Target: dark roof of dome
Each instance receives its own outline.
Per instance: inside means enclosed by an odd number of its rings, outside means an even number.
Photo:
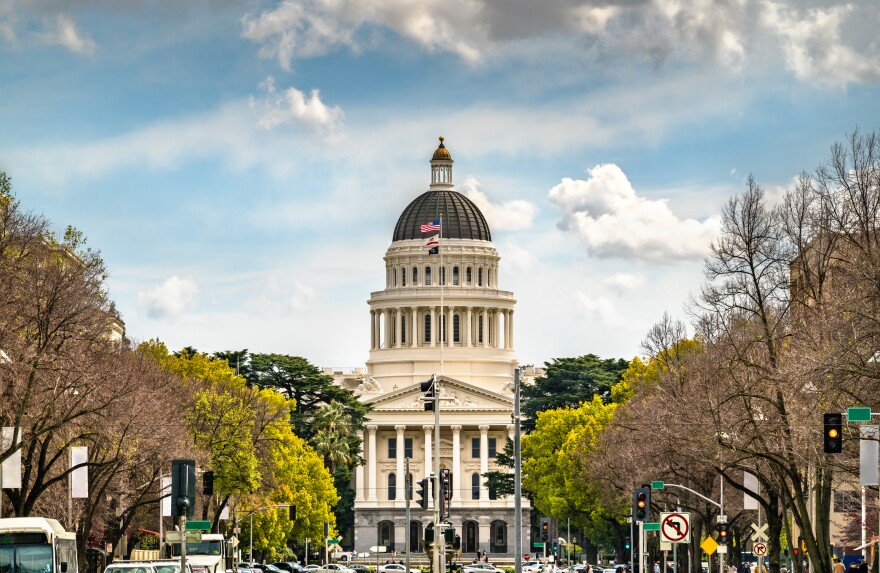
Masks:
[[[440,218],[441,212],[443,217],[442,234],[443,238],[467,239],[491,241],[491,234],[484,216],[473,202],[459,192],[451,190],[429,190],[412,201],[402,213],[395,227],[393,241],[423,238],[431,234],[421,232],[421,225]]]

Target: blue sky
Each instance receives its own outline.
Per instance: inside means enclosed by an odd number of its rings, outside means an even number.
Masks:
[[[880,6],[869,0],[848,3],[771,0],[412,0],[192,1],[8,0],[0,4],[0,168],[8,172],[23,206],[46,214],[58,229],[77,225],[102,252],[110,269],[109,287],[133,339],[160,338],[173,348],[189,345],[207,351],[244,348],[301,355],[322,366],[362,366],[369,346],[368,293],[383,288],[383,257],[399,212],[429,185],[428,161],[441,134],[453,156],[456,184],[484,210],[501,256],[500,286],[517,295],[516,345],[524,364],[587,353],[629,358],[664,311],[683,317],[689,295],[700,290],[702,256],[715,234],[722,205],[752,173],[775,200],[801,171],[811,171],[828,157],[829,146],[856,128],[873,131],[878,124]]]

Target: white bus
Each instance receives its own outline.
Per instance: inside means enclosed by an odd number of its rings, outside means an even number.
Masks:
[[[75,533],[66,532],[57,520],[38,517],[0,518],[0,573],[78,573],[78,564]]]

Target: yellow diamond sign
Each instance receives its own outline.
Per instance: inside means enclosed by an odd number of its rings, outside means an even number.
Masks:
[[[711,555],[716,551],[718,547],[718,543],[710,535],[702,542],[700,546],[706,554]]]

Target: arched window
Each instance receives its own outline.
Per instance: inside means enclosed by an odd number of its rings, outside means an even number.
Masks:
[[[477,500],[480,498],[480,473],[473,473],[471,481],[472,493],[472,499]]]
[[[431,315],[426,313],[424,317],[424,343],[431,343]]]
[[[424,550],[422,546],[423,541],[422,530],[422,523],[418,521],[412,520],[410,527],[410,548],[411,552],[420,552]]]
[[[460,342],[460,315],[456,314],[453,317],[453,342],[456,343]]]
[[[405,287],[407,286],[407,276],[406,269],[402,267],[401,272],[401,278],[402,286]]]
[[[404,314],[402,321],[401,322],[401,344],[405,344],[407,342],[406,338],[407,318]]]
[[[445,286],[446,282],[446,270],[445,266],[441,266],[439,270],[440,272],[440,284]]]
[[[478,271],[477,280],[477,286],[482,286],[483,284],[483,269],[479,267]]]
[[[397,287],[397,271],[396,269],[392,269],[393,282],[393,286],[396,287]]]
[[[481,314],[478,318],[478,343],[483,343],[483,317]]]
[[[470,285],[472,282],[472,271],[471,267],[467,267],[466,270],[466,284]]]
[[[487,281],[487,287],[491,287],[492,285],[492,271],[491,269],[487,269],[486,277]]]
[[[396,474],[391,472],[388,476],[388,500],[396,500]]]
[[[427,286],[431,285],[432,278],[431,273],[431,267],[427,266],[426,265],[424,273],[425,281],[425,285]]]
[[[391,521],[383,521],[378,524],[378,542],[388,548],[388,551],[394,551],[394,523]]]
[[[469,521],[464,523],[464,538],[462,541],[462,553],[473,553],[477,551],[479,546],[479,534],[478,536],[479,528],[478,523],[474,521]]]
[[[500,520],[496,520],[490,523],[490,553],[507,553],[507,526],[506,522]]]
[[[413,267],[412,270],[412,283],[415,287],[418,283],[418,271],[417,267]]]
[[[453,286],[458,286],[459,284],[459,267],[455,266],[453,269],[453,283],[452,281]]]

